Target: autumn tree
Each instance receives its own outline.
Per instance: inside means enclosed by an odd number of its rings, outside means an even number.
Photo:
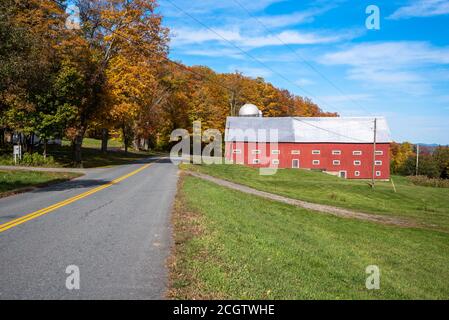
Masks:
[[[100,1],[78,0],[77,3],[80,9],[80,15],[84,36],[89,43],[89,47],[98,59],[99,68],[91,79],[92,84],[98,82],[103,83],[102,90],[98,90],[91,98],[92,109],[106,108],[114,125],[121,127],[125,141],[125,147],[129,145],[128,137],[132,137],[136,122],[140,116],[141,108],[148,105],[152,93],[151,89],[157,79],[157,70],[167,53],[168,30],[162,27],[161,21],[162,17],[154,12],[158,4],[153,0],[118,0]],[[82,139],[87,126],[87,120],[79,124],[78,140]],[[108,95],[110,99],[101,99],[103,93]],[[112,102],[112,105],[105,105],[104,101]]]
[[[0,58],[2,62],[0,69],[0,116],[2,129],[8,128],[20,132],[25,138],[24,143],[31,153],[32,149],[31,140],[37,131],[42,130],[42,116],[47,112],[46,117],[47,121],[52,113],[49,106],[44,104],[52,88],[54,79],[60,65],[58,53],[65,36],[65,7],[63,3],[49,0],[6,0],[1,2],[0,7],[1,20],[0,25]]]
[[[394,173],[398,173],[404,165],[408,158],[409,158],[414,155],[413,146],[411,143],[407,142],[402,143],[402,144],[392,142],[390,149],[391,161],[391,171]]]

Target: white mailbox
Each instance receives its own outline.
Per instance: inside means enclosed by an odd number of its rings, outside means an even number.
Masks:
[[[22,149],[21,145],[14,145],[13,149],[13,153],[14,159],[15,164],[17,164],[17,159],[22,159]]]

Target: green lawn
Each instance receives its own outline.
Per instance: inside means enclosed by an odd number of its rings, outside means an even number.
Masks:
[[[161,153],[138,151],[130,149],[127,153],[120,149],[120,143],[114,140],[109,140],[108,148],[114,148],[106,153],[102,153],[100,149],[101,147],[101,141],[96,139],[87,138],[83,140],[82,156],[84,168],[90,168],[124,164],[141,159],[160,154]],[[55,163],[46,166],[55,167],[72,167],[72,150],[68,141],[64,139],[62,146],[50,145],[48,147],[48,155],[54,157]],[[6,153],[3,151],[0,155],[0,165],[13,165],[12,153]],[[35,152],[42,153],[42,150],[36,150]]]
[[[127,154],[123,151],[110,151],[106,153],[102,153],[98,148],[87,148],[83,147],[82,151],[83,165],[84,168],[91,168],[125,164],[134,161],[152,156],[155,153],[130,150]],[[58,164],[63,167],[68,167],[72,166],[72,152],[71,148],[66,146],[58,147],[53,146],[49,150],[49,154],[54,157]]]
[[[0,171],[0,197],[13,192],[19,191],[24,188],[31,187],[46,185],[52,183],[63,182],[79,176],[81,174],[73,173],[59,173],[47,172],[25,171]]]
[[[305,170],[285,169],[278,170],[277,174],[270,176],[262,176],[257,169],[236,165],[182,165],[186,169],[199,171],[207,174],[250,186],[257,189],[311,202],[326,204],[371,213],[399,216],[410,219],[433,228],[449,231],[449,189],[418,186],[412,184],[405,177],[395,176],[393,177],[398,193],[394,192],[390,182],[378,182],[374,190],[370,188],[366,181],[346,180],[323,173]]]
[[[274,202],[221,187],[197,178],[186,176],[180,185],[173,219],[175,236],[174,256],[170,262],[171,274],[171,289],[168,297],[181,299],[190,298],[267,299],[449,299],[449,272],[449,236],[445,233],[429,230],[400,228],[356,220],[340,218],[308,211],[281,203]],[[368,265],[377,265],[381,270],[380,290],[366,290],[365,285],[366,276],[365,270]]]
[[[89,138],[85,138],[84,137],[82,146],[85,148],[95,148],[100,149],[101,147],[101,140],[99,139]],[[108,142],[108,148],[121,148],[124,146],[121,142],[116,139],[109,139]],[[62,142],[63,147],[64,146],[70,146],[71,142],[68,140],[64,139]]]

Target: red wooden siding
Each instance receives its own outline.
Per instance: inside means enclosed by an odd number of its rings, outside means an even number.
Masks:
[[[277,145],[249,143],[245,142],[226,142],[226,158],[238,164],[242,164],[257,167],[275,166],[272,160],[279,161],[278,168],[292,168],[292,159],[299,159],[299,168],[312,169],[317,169],[329,172],[335,172],[346,171],[347,179],[371,179],[372,175],[373,155],[373,144],[351,143],[278,143]],[[376,156],[376,160],[380,162],[375,167],[375,171],[380,173],[374,177],[377,179],[390,179],[390,157],[389,153],[390,143],[381,143],[376,145],[376,151],[383,153]],[[278,155],[271,153],[275,149],[280,150]],[[361,151],[361,155],[356,155],[352,153],[355,151]],[[254,154],[252,150],[260,150],[260,154]],[[292,150],[298,150],[300,154],[292,154]],[[319,150],[320,154],[313,154],[313,150]],[[341,154],[333,154],[333,150],[340,151]],[[261,163],[257,164],[253,162],[256,158]],[[360,165],[356,165],[353,161],[360,161]],[[240,150],[240,153],[233,153],[235,149]],[[320,164],[314,164],[314,160],[318,160]],[[338,159],[339,163],[333,162]]]

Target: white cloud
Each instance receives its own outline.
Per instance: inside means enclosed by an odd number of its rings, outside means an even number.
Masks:
[[[305,23],[309,23],[314,21],[316,16],[320,15],[328,11],[334,7],[332,6],[327,6],[320,8],[314,8],[302,11],[285,14],[281,15],[261,16],[255,16],[256,19],[250,18],[246,21],[254,26],[260,23],[266,28],[276,28],[296,25]]]
[[[195,56],[214,57],[223,57],[237,59],[244,59],[246,58],[241,51],[232,49],[233,48],[204,48],[200,49],[187,49],[183,51],[183,54]]]
[[[441,15],[449,14],[449,1],[445,0],[414,0],[409,5],[401,7],[388,17],[388,19],[392,19],[394,20],[411,18],[416,17],[427,17]]]
[[[320,57],[319,60],[322,64],[331,65],[345,65],[350,67],[347,73],[348,79],[358,80],[367,83],[371,83],[381,84],[404,89],[406,87],[411,90],[415,94],[421,94],[429,89],[429,76],[427,76],[428,68],[449,64],[449,47],[436,47],[424,42],[383,42],[379,43],[366,43],[355,45],[343,50],[326,54]]]
[[[197,44],[212,41],[224,41],[223,38],[227,39],[232,42],[237,41],[241,41],[242,38],[238,30],[211,28],[213,30],[205,29],[196,29],[184,27],[179,28],[172,28],[172,37],[171,41],[173,46],[176,46],[188,44]]]
[[[401,42],[390,42],[368,43],[359,44],[351,47],[349,49],[327,54],[322,59],[323,62],[329,64],[347,64],[355,66],[371,66],[380,65],[387,69],[396,68],[399,66],[406,66],[428,64],[449,64],[449,47],[434,47],[425,42],[412,42],[405,41]]]
[[[234,29],[218,28],[204,29],[206,28],[196,29],[183,27],[181,28],[174,28],[172,32],[173,36],[172,41],[172,46],[180,46],[192,44],[200,44],[210,42],[215,42],[229,46],[231,42],[236,45],[243,48],[256,48],[270,46],[281,46],[285,44],[294,45],[306,45],[332,43],[338,42],[356,37],[360,33],[353,31],[343,31],[331,34],[327,32],[317,33],[288,30],[276,34],[255,36],[243,35],[240,30]]]
[[[276,46],[287,44],[296,45],[304,45],[317,44],[332,43],[341,41],[350,38],[354,37],[352,33],[324,34],[314,33],[299,32],[297,31],[287,30],[274,35],[270,35],[255,37],[248,37],[243,39],[241,44],[245,46],[253,47]]]

